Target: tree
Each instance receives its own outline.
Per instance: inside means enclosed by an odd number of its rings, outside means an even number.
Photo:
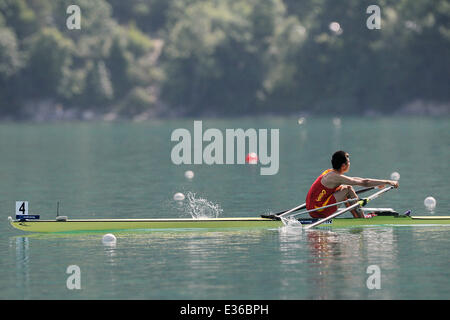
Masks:
[[[17,94],[14,90],[14,83],[16,82],[17,76],[23,65],[23,59],[18,47],[17,39],[13,31],[0,25],[0,114],[16,113],[18,108],[18,103],[14,103],[15,94]]]
[[[57,96],[60,83],[63,76],[63,70],[71,65],[74,46],[72,41],[64,36],[55,28],[45,28],[28,39],[27,44],[28,57],[26,66],[24,72],[24,79],[27,84],[29,94],[35,98],[44,98]]]
[[[271,60],[267,59],[277,24],[283,19],[284,9],[282,2],[277,0],[261,1],[226,0],[224,1],[191,1],[187,4],[181,1],[175,1],[169,15],[167,42],[164,58],[164,67],[167,73],[167,80],[164,84],[163,95],[171,104],[186,111],[196,113],[206,109],[213,113],[226,114],[235,114],[245,112],[250,112],[264,101],[264,82],[270,68]]]

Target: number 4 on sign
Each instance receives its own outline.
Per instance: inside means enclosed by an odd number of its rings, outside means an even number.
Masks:
[[[28,215],[28,201],[16,201],[16,215]]]

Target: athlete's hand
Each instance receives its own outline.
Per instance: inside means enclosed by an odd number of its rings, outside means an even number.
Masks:
[[[398,181],[395,181],[391,180],[390,179],[389,184],[395,188],[398,188],[399,186],[399,185]]]

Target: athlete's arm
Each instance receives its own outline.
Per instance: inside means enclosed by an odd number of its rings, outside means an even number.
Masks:
[[[394,186],[396,189],[399,185],[397,181],[390,180],[368,179],[370,178],[349,177],[339,174],[337,174],[330,177],[329,182],[332,182],[337,184],[356,185],[364,187],[374,187],[383,185],[388,184]]]

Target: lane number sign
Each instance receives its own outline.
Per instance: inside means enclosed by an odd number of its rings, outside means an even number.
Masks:
[[[19,215],[28,215],[28,201],[16,201],[16,216]]]

